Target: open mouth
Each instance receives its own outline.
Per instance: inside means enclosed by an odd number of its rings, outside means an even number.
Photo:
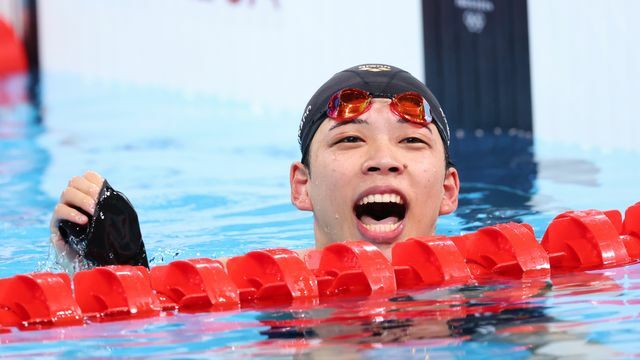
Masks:
[[[358,220],[358,228],[363,235],[371,240],[383,241],[387,240],[391,240],[402,232],[403,223],[407,210],[406,202],[401,195],[393,192],[381,192],[379,193],[371,193],[360,198],[354,206],[354,211],[355,215]]]

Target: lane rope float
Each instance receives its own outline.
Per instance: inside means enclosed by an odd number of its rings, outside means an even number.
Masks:
[[[71,279],[68,274],[47,272],[22,274],[0,280],[0,333],[14,330],[30,330],[60,326],[82,325],[88,322],[150,317],[177,312],[206,312],[279,305],[312,306],[344,297],[390,297],[401,291],[428,287],[483,283],[502,278],[532,280],[542,284],[554,274],[624,266],[640,260],[640,202],[627,208],[624,219],[618,210],[602,211],[596,210],[570,211],[560,214],[552,220],[539,243],[529,224],[507,223],[484,227],[473,233],[453,237],[437,236],[411,238],[393,245],[390,261],[374,245],[361,240],[332,244],[321,250],[313,250],[303,257],[294,251],[282,248],[259,250],[231,258],[224,264],[218,260],[205,258],[179,260],[147,270],[144,266],[121,265],[100,267],[78,272]]]

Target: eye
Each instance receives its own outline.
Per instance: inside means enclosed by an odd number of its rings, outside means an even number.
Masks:
[[[357,136],[353,136],[353,135],[351,136],[346,136],[342,138],[335,142],[335,144],[344,143],[355,143],[363,141],[363,139]]]
[[[420,138],[416,137],[408,137],[401,140],[401,143],[414,144],[424,144],[428,145],[428,143],[424,140]]]

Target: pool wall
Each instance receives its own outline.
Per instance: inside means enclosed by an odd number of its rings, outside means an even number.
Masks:
[[[203,1],[199,0],[161,1],[121,1],[90,4],[82,1],[64,0],[57,3],[40,2],[44,71],[78,74],[92,80],[178,89],[192,94],[203,93],[234,100],[300,111],[315,89],[331,75],[339,70],[359,63],[376,62],[393,63],[410,71],[420,78],[424,78],[420,1],[408,1],[392,6],[383,1],[326,2],[290,1]],[[372,24],[385,24],[386,31],[371,32]],[[400,31],[394,19],[403,19]],[[393,44],[399,41],[400,50]]]
[[[425,78],[425,59],[422,8],[433,1],[406,1],[391,6],[383,1],[322,2],[270,1],[201,1],[197,0],[138,2],[124,0],[106,3],[88,3],[78,0],[66,0],[55,2],[38,2],[40,45],[43,73],[71,73],[93,81],[169,88],[193,94],[204,93],[227,99],[246,101],[256,106],[271,106],[297,112],[316,87],[335,71],[357,63],[374,62],[392,63],[404,68],[421,78]],[[533,0],[525,2],[527,10],[533,126],[536,138],[600,148],[637,148],[634,134],[638,132],[633,95],[640,92],[640,48],[632,45],[639,33],[634,17],[640,10],[640,3],[632,0],[620,0],[613,2],[569,0],[560,2]],[[443,6],[453,3],[461,23],[468,7],[496,9],[506,6],[503,0],[444,1],[436,1]],[[483,31],[490,31],[499,14],[495,11],[484,12],[486,24]],[[482,60],[471,56],[457,61],[474,62]],[[600,126],[603,118],[614,126]],[[523,20],[508,15],[514,23]],[[597,137],[593,135],[593,127],[598,127]]]

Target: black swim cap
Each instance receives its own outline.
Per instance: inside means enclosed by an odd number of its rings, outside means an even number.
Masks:
[[[298,140],[301,148],[302,162],[306,162],[311,141],[319,127],[327,117],[327,105],[332,95],[345,88],[352,87],[367,91],[375,97],[391,97],[396,94],[412,91],[420,93],[428,102],[434,122],[443,141],[445,149],[445,156],[448,161],[448,149],[450,138],[449,128],[443,110],[435,97],[425,85],[406,71],[393,66],[381,64],[366,64],[349,68],[336,74],[318,89],[308,102],[303,113],[298,134]]]

